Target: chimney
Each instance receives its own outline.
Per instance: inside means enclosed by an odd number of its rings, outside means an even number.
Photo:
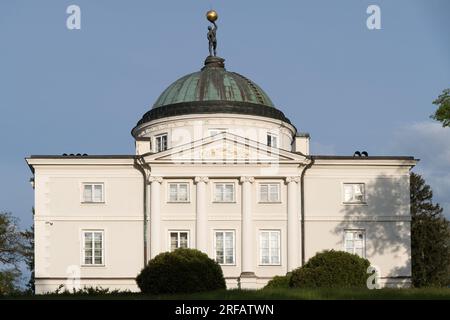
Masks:
[[[297,133],[295,137],[294,148],[293,152],[299,152],[305,155],[309,155],[310,153],[309,147],[310,141],[310,134],[305,132],[303,133]]]

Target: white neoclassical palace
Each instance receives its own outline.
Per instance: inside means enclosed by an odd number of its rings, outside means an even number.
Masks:
[[[381,271],[381,282],[386,285],[399,286],[409,285],[411,274],[409,188],[409,171],[417,161],[412,157],[311,155],[309,149],[309,135],[298,131],[258,85],[240,74],[226,71],[223,58],[209,56],[201,70],[183,77],[171,84],[132,130],[137,152],[132,155],[35,155],[25,159],[34,175],[35,203],[35,265],[36,288],[38,293],[54,290],[61,284],[69,286],[98,286],[122,289],[138,290],[135,278],[148,260],[160,253],[182,247],[196,248],[206,253],[221,265],[228,287],[261,288],[275,275],[283,275],[305,263],[313,254],[326,249],[344,250],[367,258]]]

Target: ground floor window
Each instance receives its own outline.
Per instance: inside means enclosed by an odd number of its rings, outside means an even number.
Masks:
[[[172,251],[179,248],[188,248],[189,246],[189,232],[187,231],[170,231],[170,251]]]
[[[260,232],[260,265],[280,265],[280,230],[264,230]]]
[[[104,232],[101,230],[90,230],[88,231],[83,231],[83,265],[104,265]]]
[[[224,265],[235,265],[235,232],[232,230],[222,230],[220,231],[215,231],[214,248],[215,246],[215,258],[218,263]]]
[[[364,258],[365,256],[365,231],[363,230],[345,230],[345,251],[359,256]]]

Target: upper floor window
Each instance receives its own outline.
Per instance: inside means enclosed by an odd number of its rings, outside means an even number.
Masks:
[[[265,230],[260,232],[260,265],[280,265],[280,231],[276,230],[275,231],[269,230]]]
[[[267,146],[275,148],[279,147],[278,146],[278,139],[277,135],[270,133],[268,133],[267,136]]]
[[[155,151],[158,152],[159,152],[167,150],[168,146],[168,135],[165,133],[166,134],[162,134],[155,136]]]
[[[182,248],[188,248],[189,246],[189,232],[187,231],[171,231],[170,234],[170,251],[177,250],[175,249]]]
[[[234,183],[215,183],[214,200],[216,202],[234,202],[235,198]]]
[[[189,187],[188,183],[169,183],[169,201],[172,202],[188,202],[189,200]]]
[[[226,265],[231,265],[235,264],[235,234],[233,230],[224,230],[222,231],[215,231],[214,247],[215,255],[215,259],[219,264]]]
[[[228,132],[228,129],[224,128],[213,128],[208,130],[210,136],[213,136],[221,133],[225,133]]]
[[[100,203],[104,202],[104,184],[102,183],[84,183],[83,186],[83,202],[90,203]]]
[[[95,231],[83,231],[83,265],[104,265],[104,232],[101,230],[97,230]]]
[[[365,187],[364,183],[345,183],[343,187],[344,189],[344,203],[365,203]]]
[[[345,242],[344,247],[345,245],[345,251],[359,256],[364,258],[365,256],[365,231],[363,230],[346,230],[345,233]]]
[[[280,184],[278,183],[262,183],[259,185],[260,189],[260,202],[279,202],[280,200]]]

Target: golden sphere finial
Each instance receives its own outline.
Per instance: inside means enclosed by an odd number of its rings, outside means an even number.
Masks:
[[[216,11],[215,10],[211,10],[206,13],[207,20],[211,22],[212,23],[213,23],[218,19],[218,15]]]

